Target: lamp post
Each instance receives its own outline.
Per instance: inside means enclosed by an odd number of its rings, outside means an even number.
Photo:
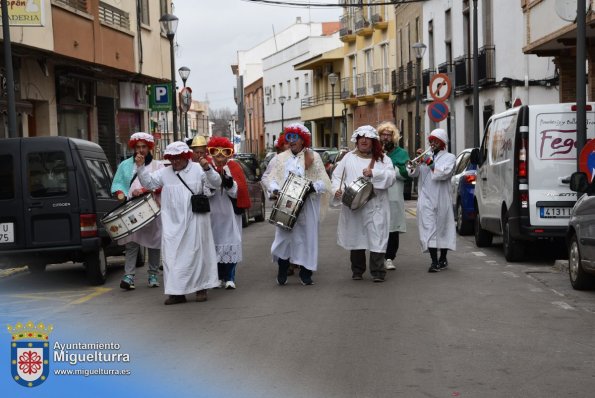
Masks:
[[[248,136],[247,141],[249,142],[249,146],[248,150],[251,151],[252,149],[252,131],[253,133],[252,124],[252,114],[253,110],[250,106],[247,110],[249,118],[249,123]]]
[[[174,47],[173,40],[177,29],[178,19],[174,14],[163,14],[159,20],[162,31],[166,36],[170,43],[170,54],[171,70],[172,92],[173,134],[173,140],[177,141],[178,126],[177,125],[177,95],[175,73],[175,66]]]
[[[186,88],[186,82],[189,76],[191,70],[187,67],[183,66],[178,69],[178,72],[183,82],[183,87]],[[184,113],[184,119],[185,133],[186,137],[189,137],[188,132],[188,127],[187,110],[185,110]]]
[[[415,128],[415,150],[421,148],[420,137],[420,104],[421,98],[420,94],[421,88],[421,63],[426,49],[426,45],[422,43],[414,43],[411,48],[414,50],[417,62],[416,65],[416,105]]]
[[[284,106],[286,99],[286,97],[282,95],[278,98],[281,105],[281,111],[282,131],[284,130]]]
[[[330,73],[328,76],[328,79],[332,89],[331,91],[331,95],[332,99],[331,100],[332,104],[331,113],[331,142],[332,142],[334,135],[334,103],[335,105],[334,96],[334,89],[336,84],[338,80],[338,75],[334,73]]]

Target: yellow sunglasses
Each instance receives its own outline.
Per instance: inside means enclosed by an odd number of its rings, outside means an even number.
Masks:
[[[233,152],[233,149],[229,148],[213,147],[208,147],[209,154],[212,156],[217,156],[218,154],[222,154],[223,156],[228,157],[232,156]]]

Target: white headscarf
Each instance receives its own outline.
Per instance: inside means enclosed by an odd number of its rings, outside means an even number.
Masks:
[[[177,156],[182,154],[183,153],[192,153],[192,151],[185,142],[177,141],[176,142],[170,143],[166,148],[164,152],[164,157],[165,155],[170,156]]]
[[[378,140],[379,138],[377,131],[375,128],[369,125],[365,125],[357,128],[353,133],[351,138],[351,142],[357,142],[357,138],[360,136]]]
[[[137,132],[133,134],[132,134],[129,141],[145,141],[150,143],[154,143],[154,139],[153,136],[147,133],[143,132]]]

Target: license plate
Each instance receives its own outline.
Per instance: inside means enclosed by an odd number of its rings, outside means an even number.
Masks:
[[[540,218],[570,218],[572,208],[570,207],[540,207]]]
[[[0,244],[3,243],[13,243],[14,241],[14,223],[0,223]]]

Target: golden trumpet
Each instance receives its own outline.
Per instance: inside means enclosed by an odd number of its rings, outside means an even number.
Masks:
[[[411,169],[415,169],[418,165],[419,164],[419,160],[423,158],[426,154],[433,151],[433,149],[434,148],[430,147],[425,150],[425,151],[415,158],[407,161],[407,167]]]

